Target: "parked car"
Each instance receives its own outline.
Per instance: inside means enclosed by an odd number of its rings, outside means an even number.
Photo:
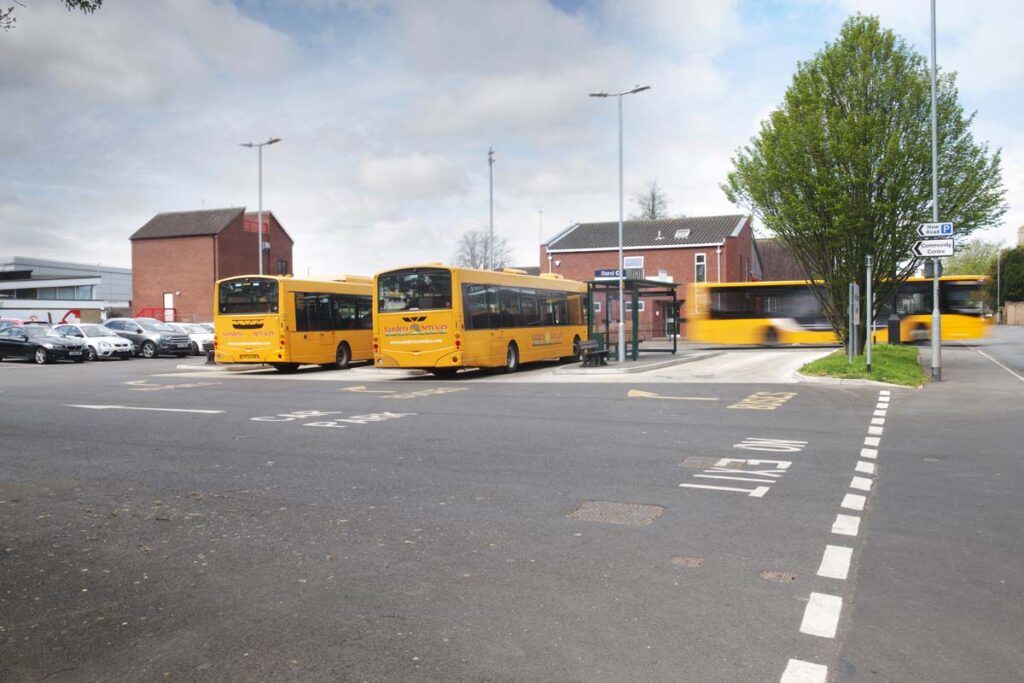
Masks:
[[[109,358],[118,357],[124,360],[129,360],[134,354],[134,346],[131,341],[118,335],[111,330],[101,325],[95,324],[67,324],[58,326],[54,329],[67,336],[80,339],[86,343],[85,354],[86,360],[93,361],[99,358]]]
[[[0,330],[5,329],[12,326],[20,326],[24,323],[21,319],[7,318],[0,317]]]
[[[176,331],[165,323],[153,318],[114,318],[105,322],[104,326],[120,336],[128,339],[134,343],[140,355],[146,358],[156,358],[159,354],[181,357],[188,355],[191,345],[191,340],[187,334]]]
[[[7,358],[23,358],[33,360],[39,365],[63,359],[81,362],[85,360],[85,343],[81,340],[63,335],[49,326],[35,325],[27,326],[10,326],[0,331],[0,360]]]
[[[202,355],[213,348],[213,332],[200,324],[182,323],[167,323],[172,327],[180,330],[189,335],[191,342],[191,350],[194,355]]]

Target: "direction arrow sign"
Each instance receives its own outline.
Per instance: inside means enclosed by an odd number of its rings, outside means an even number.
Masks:
[[[954,226],[950,221],[945,223],[924,223],[919,225],[918,232],[921,237],[951,237],[954,233]]]
[[[945,257],[954,255],[954,239],[949,239],[927,240],[921,240],[915,243],[912,249],[914,256],[922,258]]]

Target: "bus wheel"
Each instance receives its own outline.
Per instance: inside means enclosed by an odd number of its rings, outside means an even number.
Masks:
[[[338,345],[336,352],[336,359],[333,367],[337,369],[348,369],[351,359],[351,352],[347,342],[343,342]]]
[[[272,367],[279,372],[284,373],[290,373],[294,372],[298,369],[299,365],[298,363],[271,363]]]
[[[504,367],[504,372],[509,373],[517,372],[519,365],[519,353],[516,344],[513,342],[508,345],[506,356],[506,363]]]
[[[774,328],[769,328],[764,332],[763,338],[762,345],[766,347],[773,347],[778,345],[778,334]]]
[[[925,325],[918,323],[911,332],[911,338],[913,341],[920,342],[928,341],[930,338],[930,334],[928,329]]]

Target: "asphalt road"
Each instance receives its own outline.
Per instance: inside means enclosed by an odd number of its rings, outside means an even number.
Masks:
[[[168,680],[237,681],[814,681],[827,666],[829,680],[1020,680],[1024,662],[1019,627],[1024,593],[1019,408],[1024,383],[970,348],[952,348],[944,355],[944,383],[919,390],[842,385],[651,382],[643,376],[602,383],[489,376],[366,382],[343,372],[305,372],[295,376],[177,373],[175,359],[48,366],[0,362],[0,541],[0,679],[22,681]]]

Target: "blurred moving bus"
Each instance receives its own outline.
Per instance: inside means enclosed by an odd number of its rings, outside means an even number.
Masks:
[[[281,372],[295,371],[301,364],[313,364],[342,369],[347,368],[351,360],[372,360],[372,278],[360,276],[342,276],[336,279],[299,279],[288,276],[246,275],[219,280],[215,285],[215,360],[219,363],[240,363],[269,364]]]
[[[382,272],[375,275],[373,340],[375,363],[377,368],[423,368],[437,375],[452,375],[463,367],[501,367],[513,373],[521,363],[552,358],[576,358],[579,354],[579,343],[588,337],[584,315],[585,283],[562,279],[558,274],[528,275],[519,270],[489,271],[450,267],[436,263]]]
[[[687,298],[688,340],[697,342],[721,344],[834,344],[840,342],[826,319],[813,289],[821,285],[804,281],[691,284]],[[943,341],[985,338],[991,319],[983,302],[984,288],[988,278],[984,276],[948,276],[940,278],[940,310]],[[900,287],[895,299],[896,311],[901,317],[901,340],[906,341],[926,340],[930,337],[932,305],[932,279],[910,277]],[[887,322],[892,306],[884,303],[876,310],[874,341],[882,344],[888,340]]]

